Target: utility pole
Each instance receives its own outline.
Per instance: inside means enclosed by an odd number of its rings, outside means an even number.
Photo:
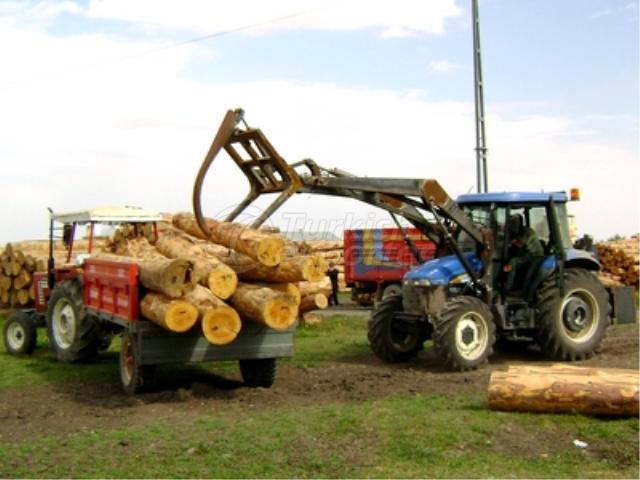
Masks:
[[[488,192],[487,163],[487,148],[486,143],[485,120],[482,68],[481,57],[480,34],[480,25],[478,4],[478,0],[472,0],[473,31],[474,75],[475,107],[476,133],[476,160],[477,192]]]

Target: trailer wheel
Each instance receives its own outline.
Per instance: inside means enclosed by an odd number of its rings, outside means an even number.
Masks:
[[[140,359],[137,342],[134,335],[125,333],[122,338],[119,364],[121,384],[126,393],[132,395],[146,391],[151,383],[155,372],[155,365],[140,365]]]
[[[52,293],[49,301],[47,313],[47,331],[51,345],[58,360],[64,362],[71,362],[84,361],[96,356],[100,341],[98,334],[98,327],[93,317],[89,316],[84,307],[82,299],[82,288],[79,280],[66,280],[57,284]]]
[[[468,296],[460,296],[452,299],[441,309],[435,320],[433,338],[435,352],[449,369],[462,371],[474,369],[486,363],[493,350],[492,349],[495,342],[495,327],[492,315],[487,305],[477,298]]]
[[[271,387],[274,383],[277,365],[276,359],[271,358],[269,359],[246,359],[238,361],[243,381],[248,387],[260,387],[267,388]]]
[[[5,348],[10,354],[18,356],[29,355],[33,352],[36,346],[37,336],[36,322],[28,312],[18,311],[9,316],[5,322],[3,329],[3,337]]]
[[[537,306],[539,325],[538,341],[544,353],[552,359],[569,361],[580,360],[591,357],[599,346],[605,335],[609,320],[609,308],[607,292],[594,274],[584,269],[572,268],[565,271],[564,288],[564,295],[560,295],[555,276],[547,280],[541,287]]]
[[[382,300],[373,312],[368,324],[368,339],[371,347],[376,356],[385,361],[390,362],[403,362],[408,361],[415,357],[419,351],[423,348],[423,337],[414,333],[409,333],[398,328],[394,325],[393,316],[394,312],[401,312],[403,308],[401,295],[393,295]]]

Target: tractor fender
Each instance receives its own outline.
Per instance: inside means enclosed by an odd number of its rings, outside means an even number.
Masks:
[[[594,272],[601,270],[601,263],[590,253],[582,250],[572,249],[565,250],[565,268],[579,268]],[[529,301],[533,300],[534,295],[541,283],[556,271],[557,263],[555,256],[549,256],[544,259],[534,276],[532,280],[525,289],[525,296]]]

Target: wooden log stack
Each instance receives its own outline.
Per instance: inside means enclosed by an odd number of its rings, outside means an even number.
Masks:
[[[629,239],[602,243],[597,245],[599,258],[602,265],[602,270],[599,275],[601,282],[607,287],[630,286],[638,287],[639,280],[640,258],[640,239],[637,235]]]
[[[350,290],[346,285],[344,273],[344,245],[342,240],[307,240],[298,243],[299,253],[316,255],[322,257],[328,263],[333,262],[335,267],[339,272],[339,292],[349,292]],[[329,288],[330,291],[330,283]]]

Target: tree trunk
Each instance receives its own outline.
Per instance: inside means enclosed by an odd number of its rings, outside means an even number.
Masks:
[[[155,257],[140,258],[131,256],[121,256],[112,254],[100,253],[92,256],[92,258],[118,262],[124,262],[128,263],[133,262],[137,264],[139,272],[139,281],[147,289],[162,293],[172,298],[178,298],[182,297],[194,287],[191,282],[192,274],[192,265],[189,261],[182,259],[169,259],[159,254]]]
[[[298,285],[300,292],[302,296],[306,296],[318,293],[322,293],[326,296],[329,296],[332,290],[330,279],[326,277],[320,281],[316,282],[300,282]]]
[[[241,329],[241,321],[237,312],[214,295],[211,291],[204,287],[197,285],[194,289],[185,296],[185,300],[194,305],[198,311],[203,333],[209,342],[215,345],[225,345],[231,343],[237,336]]]
[[[328,299],[324,294],[320,293],[316,293],[311,295],[303,296],[300,303],[299,310],[300,313],[305,313],[309,311],[322,309],[326,309],[328,305]]]
[[[231,298],[231,302],[242,317],[267,326],[277,330],[285,330],[292,326],[295,322],[298,314],[298,310],[295,299],[291,295],[268,288],[255,285],[240,283],[235,293]]]
[[[16,302],[21,306],[25,306],[29,303],[30,299],[29,290],[28,288],[22,288],[24,289],[19,289],[15,290],[16,294]]]
[[[576,412],[580,413],[625,416],[637,416],[639,411],[639,379],[637,370],[572,367],[565,365],[555,365],[551,367],[521,366],[509,367],[508,371],[495,371],[491,376],[488,393],[489,407],[496,410],[542,412]]]
[[[15,289],[21,289],[29,285],[32,281],[32,277],[26,269],[22,268],[19,272],[14,279],[13,284]]]
[[[253,285],[261,287],[269,288],[278,291],[286,293],[290,295],[295,299],[296,305],[299,305],[301,300],[301,294],[299,289],[295,283],[257,283]]]
[[[194,216],[189,213],[179,213],[173,216],[173,224],[177,227],[196,237],[206,239],[218,244],[231,248],[246,255],[264,265],[273,266],[280,264],[285,243],[282,237],[276,234],[269,234],[258,231],[239,224],[218,221],[211,219],[205,220],[208,232],[202,232]]]
[[[190,329],[197,322],[198,316],[198,311],[195,306],[184,300],[180,300],[172,299],[159,293],[149,293],[145,295],[140,303],[140,308],[143,315],[150,321],[172,332],[184,332]]]
[[[246,281],[277,283],[294,283],[302,281],[317,281],[323,279],[326,274],[327,264],[321,257],[311,255],[283,258],[278,266],[270,267],[265,266],[242,254],[217,245],[203,244],[202,249],[234,270],[240,279]]]
[[[156,249],[162,254],[170,258],[182,258],[191,262],[194,266],[194,273],[195,281],[209,288],[213,294],[222,299],[227,299],[232,295],[237,287],[238,279],[236,273],[230,268],[216,258],[206,254],[201,247],[195,244],[184,235],[174,234],[169,231],[165,231],[160,236],[155,245]]]

